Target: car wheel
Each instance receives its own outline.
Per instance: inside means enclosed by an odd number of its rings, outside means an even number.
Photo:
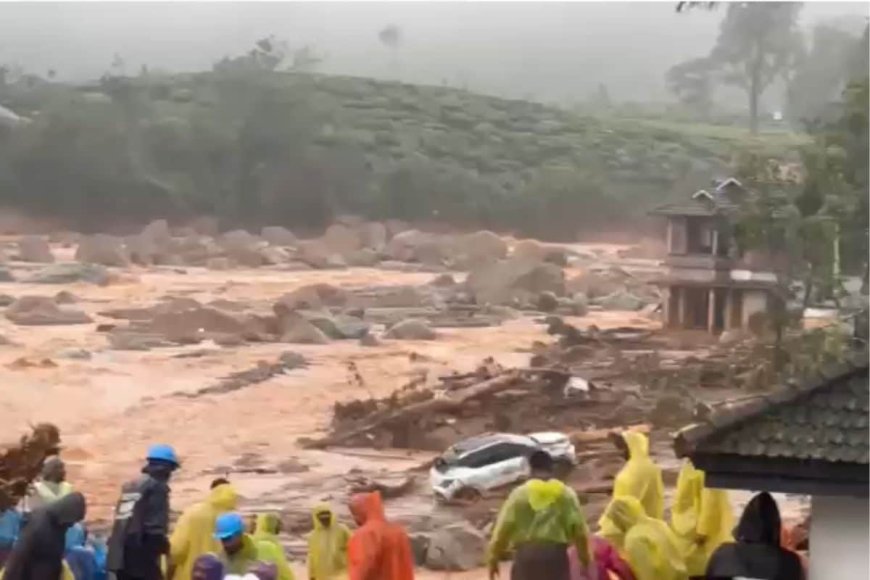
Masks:
[[[454,495],[454,499],[466,502],[475,502],[479,501],[482,497],[481,492],[475,488],[466,486],[458,490]]]

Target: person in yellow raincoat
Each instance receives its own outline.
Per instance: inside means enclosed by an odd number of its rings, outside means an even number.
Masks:
[[[649,517],[663,520],[664,514],[664,487],[660,468],[654,463],[649,454],[649,441],[645,434],[637,432],[627,431],[621,434],[613,434],[612,439],[614,443],[623,453],[627,461],[614,480],[612,498],[628,496],[638,500]],[[599,526],[605,535],[613,532],[611,523],[605,513],[599,520]]]
[[[262,549],[271,554],[268,560],[276,565],[278,574],[278,580],[292,580],[293,576],[286,558],[283,548],[278,537],[281,530],[281,522],[279,517],[274,513],[263,513],[257,515],[255,530],[253,536],[254,541]]]
[[[689,576],[679,541],[665,521],[647,516],[641,503],[635,497],[623,496],[614,498],[604,512],[612,526],[608,534],[600,534],[614,546],[628,563],[634,573],[636,580],[688,580]]]
[[[309,580],[327,580],[335,578],[343,574],[347,569],[347,548],[351,533],[348,527],[336,521],[335,514],[327,504],[319,504],[314,508],[312,517],[314,528],[308,539],[308,570]]]
[[[214,537],[215,522],[220,514],[233,511],[237,503],[237,492],[228,482],[214,487],[205,501],[193,505],[182,513],[170,538],[169,569],[168,577],[172,580],[190,580],[194,565],[198,557],[208,553],[220,553],[221,545]]]
[[[680,541],[690,576],[704,576],[709,558],[721,544],[733,541],[732,532],[735,522],[727,491],[705,488],[705,473],[697,469],[687,460],[683,465],[679,475],[671,513],[671,526]]]

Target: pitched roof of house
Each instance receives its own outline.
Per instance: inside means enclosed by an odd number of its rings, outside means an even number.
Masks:
[[[696,192],[687,200],[663,205],[654,209],[649,213],[656,215],[701,216],[712,216],[733,211],[738,208],[738,204],[734,197],[734,191],[744,191],[743,186],[735,177],[716,182],[716,186],[712,191],[703,189]]]
[[[677,455],[691,458],[696,466],[707,471],[712,485],[798,493],[867,494],[870,429],[870,389],[868,385],[868,362],[866,353],[846,363],[823,369],[817,377],[797,385],[791,385],[739,407],[713,414],[705,423],[689,426],[676,435],[674,444]]]

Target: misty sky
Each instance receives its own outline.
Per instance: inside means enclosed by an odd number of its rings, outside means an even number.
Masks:
[[[308,44],[324,55],[323,72],[405,80],[409,82],[463,86],[476,91],[569,104],[584,99],[602,82],[618,100],[667,100],[662,74],[674,63],[709,52],[725,9],[675,14],[675,2],[647,3],[539,3],[429,3],[425,2],[331,3],[6,3],[0,4],[0,63],[12,63],[42,74],[52,68],[62,80],[96,78],[108,69],[115,53],[122,57],[128,74],[137,72],[141,64],[174,71],[208,69],[219,57],[244,53],[256,39],[273,34],[295,46]],[[803,24],[849,14],[860,29],[869,11],[867,2],[806,4],[802,16]],[[403,42],[396,52],[379,42],[378,32],[391,23],[402,29]]]

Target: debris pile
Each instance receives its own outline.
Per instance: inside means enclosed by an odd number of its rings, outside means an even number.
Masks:
[[[15,506],[26,495],[28,487],[39,474],[45,459],[50,456],[58,453],[60,446],[60,432],[56,426],[46,423],[36,425],[32,429],[32,433],[22,436],[17,445],[5,447],[0,454],[0,511],[4,511]]]

